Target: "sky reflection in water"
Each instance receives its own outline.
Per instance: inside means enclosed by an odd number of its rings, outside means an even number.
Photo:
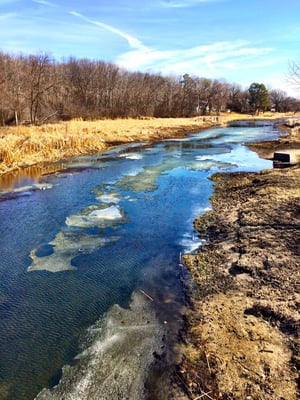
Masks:
[[[0,400],[30,400],[43,388],[56,383],[62,366],[70,362],[78,352],[78,337],[85,337],[86,329],[94,324],[115,304],[126,307],[134,291],[147,288],[165,303],[171,298],[173,303],[180,302],[180,290],[175,273],[180,252],[191,251],[201,244],[193,229],[193,219],[208,209],[212,186],[209,176],[217,171],[257,170],[271,167],[271,162],[261,159],[240,144],[246,140],[271,139],[279,135],[272,126],[259,128],[217,128],[198,133],[181,140],[169,140],[150,147],[148,144],[124,146],[95,157],[82,157],[72,160],[61,173],[45,176],[39,179],[26,177],[26,182],[18,180],[15,187],[0,186],[0,355]],[[160,322],[151,313],[157,336],[161,335]],[[161,319],[166,318],[170,310],[161,306]],[[145,308],[143,300],[135,304]],[[146,370],[149,360],[143,364]],[[151,342],[150,349],[156,344]]]

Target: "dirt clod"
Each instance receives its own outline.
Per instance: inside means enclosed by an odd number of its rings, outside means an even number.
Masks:
[[[184,260],[189,269],[196,284],[191,294],[192,306],[187,316],[188,326],[185,341],[184,356],[181,367],[181,378],[185,383],[186,392],[189,398],[219,399],[296,400],[300,395],[300,344],[299,340],[300,328],[299,308],[300,297],[300,167],[269,170],[258,173],[247,173],[219,174],[214,179],[216,186],[212,200],[213,210],[196,220],[195,226],[208,241],[195,256],[186,256]]]

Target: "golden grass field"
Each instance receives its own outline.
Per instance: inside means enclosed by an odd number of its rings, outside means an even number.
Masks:
[[[253,119],[252,115],[224,114],[219,117],[163,118],[125,119],[88,121],[76,120],[39,126],[28,126],[4,127],[0,128],[0,175],[29,166],[57,161],[76,156],[101,152],[115,145],[123,143],[149,141],[155,141],[186,134],[237,119]],[[267,113],[258,119],[280,118],[283,114]]]

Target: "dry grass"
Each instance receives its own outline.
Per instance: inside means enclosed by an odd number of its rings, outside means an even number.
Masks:
[[[299,398],[299,322],[299,233],[297,229],[299,225],[299,187],[300,169],[294,168],[264,170],[259,173],[241,173],[219,174],[216,178],[217,183],[212,201],[213,209],[194,225],[196,229],[200,228],[200,234],[206,232],[209,239],[201,251],[195,255],[184,256],[184,261],[191,273],[195,285],[192,295],[192,308],[187,312],[188,330],[185,339],[187,346],[183,350],[184,356],[181,368],[181,379],[185,381],[192,398],[200,398],[204,391],[210,393],[210,398],[243,400],[247,399],[266,400],[280,399],[295,400]],[[269,142],[270,151],[273,145]]]
[[[69,157],[100,152],[116,144],[140,141],[156,140],[172,134],[200,129],[206,123],[192,119],[157,119],[137,120],[130,119],[126,120],[109,120],[91,121],[87,122],[78,120],[40,126],[29,126],[7,127],[0,129],[0,174],[35,164],[55,161],[64,159]]]
[[[122,143],[159,140],[209,127],[228,120],[254,118],[248,115],[226,114],[217,119],[216,117],[176,118],[156,118],[107,120],[91,121],[76,120],[39,126],[29,126],[7,127],[0,128],[0,174],[40,163],[46,163],[65,159],[69,157],[100,152],[116,144]],[[279,118],[279,114],[266,115],[259,118]]]
[[[103,150],[105,147],[99,134],[95,134],[93,130],[86,132],[83,128],[82,130],[72,123],[64,124],[47,125],[39,127],[32,126],[28,127],[22,126],[2,129],[0,140],[0,173],[19,168],[39,163],[59,160],[73,155]]]

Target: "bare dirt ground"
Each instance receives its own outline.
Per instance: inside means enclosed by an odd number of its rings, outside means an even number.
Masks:
[[[213,209],[195,221],[195,227],[207,241],[203,248],[195,256],[185,256],[185,262],[191,273],[194,284],[191,294],[191,308],[187,315],[187,330],[184,340],[185,344],[183,361],[176,372],[188,399],[257,400],[295,400],[300,398],[300,340],[300,318],[299,314],[300,296],[300,165],[290,168],[268,170],[257,173],[239,173],[214,175],[215,192],[211,200]],[[256,144],[254,149],[265,157],[284,146],[300,149],[299,134],[280,141]]]

